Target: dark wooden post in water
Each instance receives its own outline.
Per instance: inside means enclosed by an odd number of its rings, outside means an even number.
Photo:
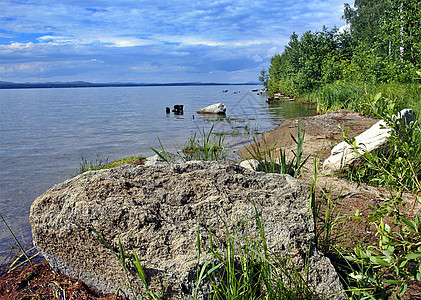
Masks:
[[[183,109],[184,105],[174,105],[174,109],[171,111],[175,112],[173,113],[177,115],[182,115],[183,113]]]

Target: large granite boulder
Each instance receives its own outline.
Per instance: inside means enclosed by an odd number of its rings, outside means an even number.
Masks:
[[[357,160],[367,151],[369,152],[374,151],[386,145],[388,141],[387,139],[390,135],[391,128],[389,128],[384,120],[380,120],[367,130],[359,135],[355,137],[355,144],[358,148],[353,150],[351,145],[344,141],[335,146],[331,151],[331,155],[323,162],[323,167],[335,171],[339,171],[350,166]],[[403,120],[408,125],[414,118],[414,113],[412,109],[404,109],[397,114],[396,117]]]
[[[226,106],[222,103],[217,103],[203,108],[201,108],[196,112],[199,114],[214,114],[225,115],[226,113]]]
[[[117,256],[120,239],[123,249],[130,253],[133,248],[138,254],[151,290],[158,291],[164,286],[166,299],[186,299],[192,295],[196,286],[197,266],[203,265],[209,250],[209,231],[211,231],[214,246],[217,251],[224,251],[226,234],[224,221],[230,230],[239,226],[236,236],[241,239],[246,231],[243,221],[249,220],[247,233],[251,234],[256,227],[255,214],[257,210],[264,225],[269,252],[285,258],[298,270],[305,270],[307,261],[309,268],[309,283],[319,294],[328,295],[337,292],[331,299],[345,299],[339,279],[328,258],[324,257],[312,244],[314,237],[314,225],[308,208],[309,188],[303,182],[286,175],[260,173],[226,162],[193,162],[161,166],[137,166],[129,165],[107,170],[87,172],[55,186],[36,199],[32,205],[30,215],[34,243],[54,269],[71,277],[82,281],[92,288],[102,293],[114,293],[117,289],[130,299],[131,295],[126,276]],[[142,283],[129,271],[130,282],[137,294],[144,291]],[[202,259],[198,260],[197,237],[199,232],[203,246],[201,254]],[[209,287],[204,280],[198,298],[205,298]],[[101,234],[113,250],[109,250],[94,232],[93,227]]]

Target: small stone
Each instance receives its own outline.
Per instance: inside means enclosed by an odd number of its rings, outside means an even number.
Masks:
[[[247,169],[257,171],[259,167],[259,161],[255,159],[248,159],[250,160],[245,160],[240,163],[240,167],[241,166]]]

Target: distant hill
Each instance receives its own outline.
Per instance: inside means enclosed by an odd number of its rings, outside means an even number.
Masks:
[[[4,89],[39,88],[69,88],[92,87],[118,87],[141,86],[207,86],[230,85],[260,85],[261,83],[254,82],[242,83],[215,83],[213,82],[209,83],[195,82],[173,83],[114,83],[93,83],[81,81],[65,82],[54,82],[32,83],[19,83],[0,81],[0,89]]]

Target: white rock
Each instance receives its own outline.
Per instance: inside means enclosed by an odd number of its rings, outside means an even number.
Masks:
[[[370,152],[381,147],[383,145],[387,143],[387,139],[390,135],[391,128],[388,128],[385,121],[381,120],[361,134],[355,137],[355,141],[358,153],[355,153],[350,145],[344,141],[335,146],[331,151],[331,156],[326,159],[323,164],[323,168],[328,168],[334,171],[337,171],[350,165],[357,159],[359,155],[363,155],[366,151]],[[405,109],[397,114],[397,118],[404,118],[408,124],[413,118],[413,109]]]
[[[250,160],[245,160],[240,163],[240,166],[244,167],[244,168],[256,171],[258,169],[259,165],[259,161],[255,159],[248,159]]]
[[[167,157],[168,161],[163,160],[162,158],[157,155],[150,157],[146,158],[144,165],[147,166],[160,166],[164,165],[182,163],[184,162],[181,156],[171,153],[166,152],[165,155]]]
[[[196,112],[199,114],[225,114],[226,112],[226,106],[222,103],[217,103],[200,109]]]

